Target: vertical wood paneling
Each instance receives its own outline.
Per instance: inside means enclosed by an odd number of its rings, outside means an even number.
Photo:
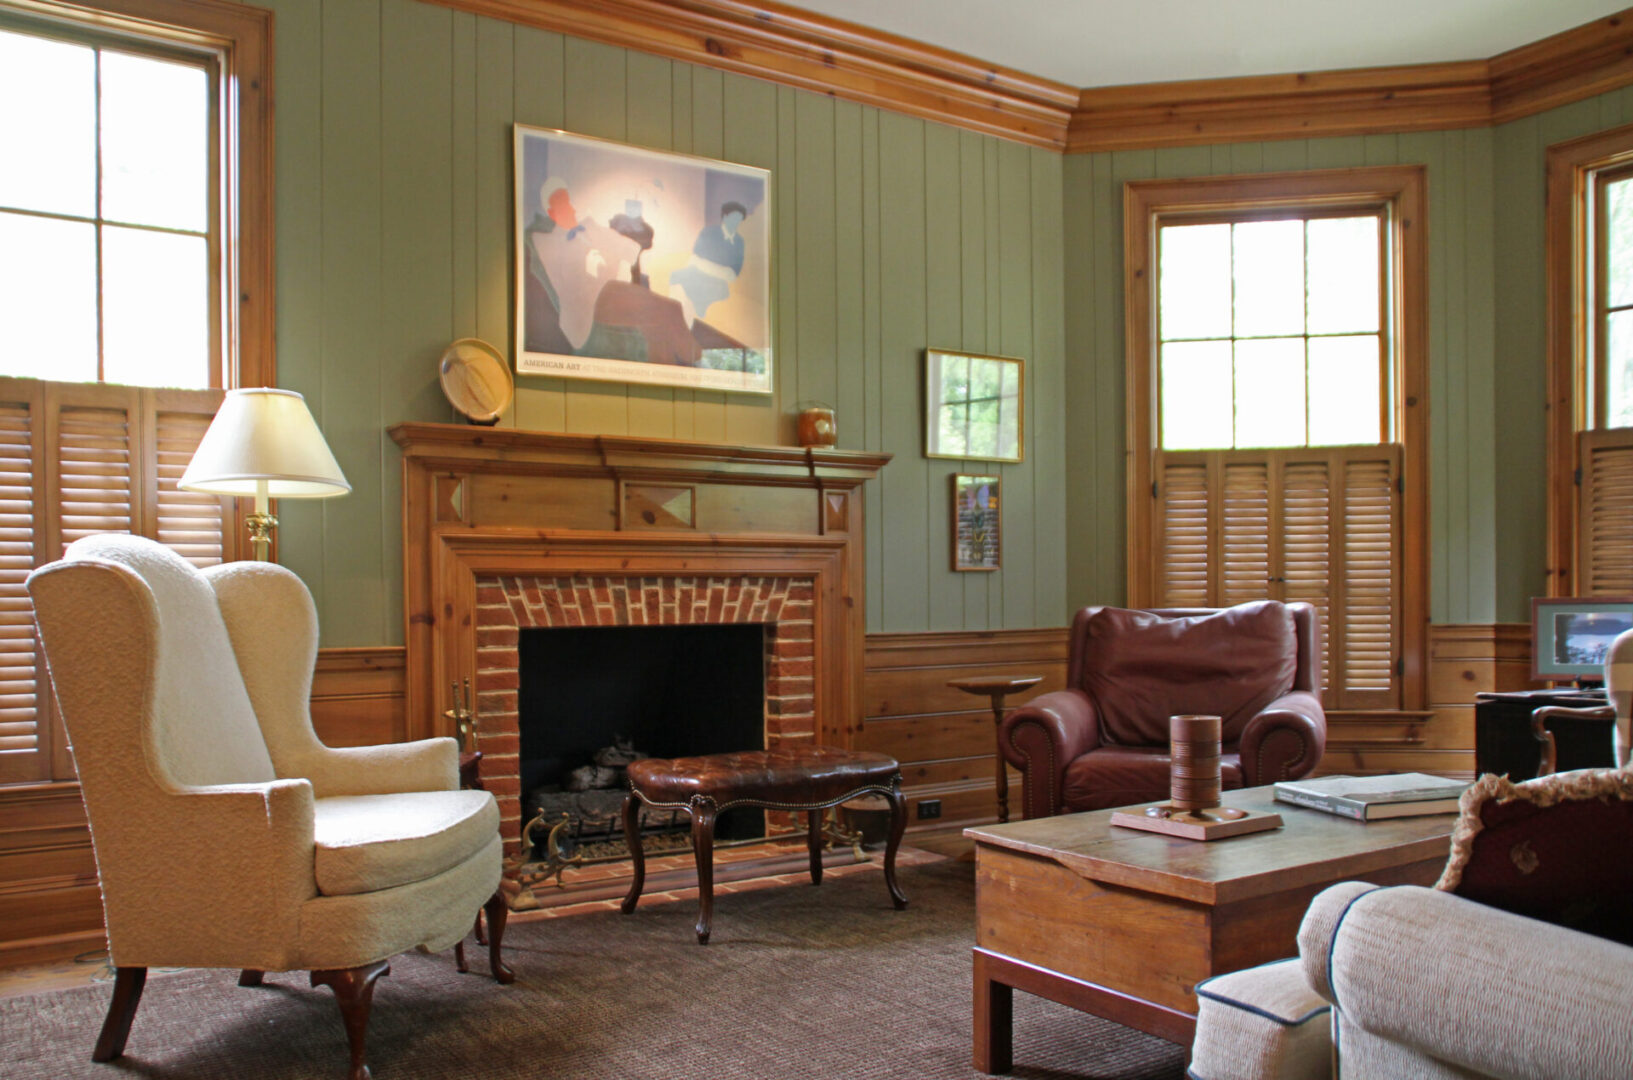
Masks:
[[[971,132],[961,132],[959,145],[960,301],[958,312],[960,321],[959,346],[978,352],[988,352],[987,267],[989,256],[986,230],[982,225],[989,196],[986,184],[985,153],[987,141]],[[965,573],[957,575],[962,588],[965,627],[987,627],[994,611],[1001,617],[1001,609],[988,608],[990,585],[985,574]]]
[[[865,415],[865,449],[878,450],[884,446],[883,371],[883,317],[881,294],[879,111],[870,109],[863,112],[861,159],[863,232],[863,326]],[[864,485],[867,568],[866,580],[867,625],[871,630],[885,625],[884,578],[884,476],[880,480]]]
[[[384,0],[381,11],[381,102],[382,168],[380,177],[381,235],[381,318],[379,331],[382,398],[389,392],[397,411],[391,419],[448,420],[453,416],[437,381],[436,362],[447,342],[454,338],[453,170],[454,166],[452,12],[409,0]],[[380,551],[384,628],[402,624],[402,558],[400,521],[381,514],[375,526]],[[400,451],[383,429],[375,432],[382,506],[401,505]],[[399,222],[415,222],[414,228],[392,227]]]
[[[278,173],[275,189],[276,237],[277,379],[280,385],[303,393],[314,416],[325,425],[323,296],[325,271],[323,171],[322,79],[312,76],[287,85],[281,77],[277,85],[276,157]],[[303,578],[321,612],[326,609],[324,502],[294,500],[281,503],[277,511],[281,524],[278,542],[279,560]],[[277,13],[277,70],[315,73],[322,70],[322,0],[284,0]]]
[[[925,208],[926,323],[923,336],[926,346],[944,349],[964,348],[959,307],[963,287],[959,132],[931,124],[925,130]],[[923,568],[928,602],[928,627],[933,630],[963,629],[966,574],[948,573],[946,564],[932,557]],[[935,496],[936,490],[950,491],[951,475],[980,467],[939,460],[930,462],[929,477],[931,496],[926,507],[926,549],[931,553],[951,550],[951,517],[944,499]],[[1015,533],[1006,526],[1003,537],[1007,549]],[[914,426],[922,434],[922,423]]]
[[[380,9],[378,3],[326,3],[322,15],[322,287],[317,315],[322,335],[322,421],[327,440],[353,488],[348,497],[323,501],[324,629],[326,643],[376,643],[393,639],[401,627],[387,625],[385,591],[400,591],[400,581],[384,578],[382,465],[379,444],[388,419],[398,419],[398,390],[384,384],[381,336],[382,166]],[[286,304],[279,304],[279,328],[289,323],[293,314]],[[299,77],[281,68],[280,83]]]
[[[916,548],[906,538],[916,533],[922,537],[930,497],[931,471],[922,455],[918,427],[909,421],[922,397],[916,353],[923,348],[926,320],[925,222],[923,196],[925,177],[925,121],[884,112],[879,116],[880,253],[882,412],[894,422],[886,422],[881,449],[897,455],[875,484],[882,489],[887,515],[882,551],[869,554],[883,559],[884,630],[905,630],[928,625],[928,599],[924,588],[926,560],[939,557],[921,544]]]
[[[1034,545],[1031,577],[1034,597],[1033,620],[1037,625],[1066,625],[1069,617],[1062,579],[1049,568],[1065,567],[1068,545],[1065,529],[1066,462],[1063,454],[1052,449],[1064,446],[1066,422],[1063,367],[1065,332],[1064,289],[1064,230],[1058,218],[1051,220],[1036,208],[1063,206],[1063,157],[1036,148],[1031,151],[1032,258],[1031,279],[1033,340],[1030,356],[1032,390],[1029,415],[1028,458],[1034,479]]]
[[[565,41],[564,36],[527,27],[510,28],[512,44],[511,77],[513,122],[541,127],[560,128],[565,125]],[[537,376],[517,376],[515,399],[515,425],[532,430],[567,431],[565,379]],[[503,160],[506,169],[503,190],[507,196],[501,233],[508,266],[513,266],[512,234],[513,204],[509,201],[513,172],[512,133],[506,130]],[[514,314],[511,297],[515,288],[513,268],[507,275],[507,291],[503,298],[509,324],[503,337],[514,351]]]
[[[772,210],[778,220],[772,232],[773,260],[779,259],[783,241],[797,236],[794,229],[783,217],[783,208],[793,202],[791,194],[785,197],[783,186],[796,179],[782,157],[783,144],[798,134],[788,124],[794,104],[784,96],[792,92],[763,81],[731,73],[723,80],[722,151],[712,155],[743,164],[772,170],[775,190]],[[792,414],[799,357],[783,347],[784,363],[773,363],[777,394],[724,394],[725,442],[757,445],[794,442]],[[797,287],[797,279],[778,278],[779,263],[774,262],[772,273],[774,321],[781,315],[780,306]],[[793,329],[793,321],[779,322],[772,328],[780,345],[790,339],[784,333]]]
[[[512,123],[553,128],[771,168],[776,394],[762,397],[523,376],[506,422],[532,429],[641,434],[746,444],[791,442],[797,402],[816,398],[837,405],[842,445],[894,450],[898,461],[863,492],[869,554],[867,622],[870,629],[981,629],[1063,623],[1065,563],[1063,169],[1060,157],[803,91],[408,0],[267,0],[279,19],[279,335],[282,383],[307,393],[355,488],[346,500],[286,506],[283,557],[314,587],[327,646],[364,646],[401,641],[398,464],[382,430],[398,420],[449,416],[434,381],[434,359],[453,337],[476,335],[513,354]],[[1027,463],[1005,468],[1006,552],[1002,574],[953,574],[948,563],[949,464],[932,469],[922,455],[922,349],[931,344],[1024,355],[1029,362]]]
[[[1034,500],[1034,463],[1002,466],[1002,569],[992,576],[1001,592],[1004,626],[1035,626],[1034,595],[1030,588],[1016,587],[1016,582],[1029,582],[1033,572],[1034,542],[1036,526]],[[1032,295],[1032,235],[1029,229],[1005,226],[1000,233],[1001,310],[1002,334],[999,353],[1030,358],[1033,350]],[[1031,162],[1029,149],[1012,142],[1000,143],[998,207],[1015,210],[1017,223],[1026,220],[1022,212],[1031,204]],[[1035,418],[1037,403],[1036,379],[1025,386],[1027,418]]]
[[[671,149],[673,126],[673,63],[667,59],[631,51],[627,56],[627,78],[625,136],[632,145],[661,149]],[[632,384],[627,389],[627,431],[666,438],[676,436],[676,391],[667,387]]]

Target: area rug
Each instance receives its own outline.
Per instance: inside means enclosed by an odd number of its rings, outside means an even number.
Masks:
[[[471,975],[457,975],[450,955],[401,955],[377,986],[368,1039],[375,1080],[502,1080],[549,1077],[570,1080],[971,1079],[971,1024],[972,866],[949,860],[901,871],[911,907],[894,912],[879,874],[860,874],[824,883],[717,896],[711,945],[697,946],[692,930],[696,906],[686,902],[512,925],[505,950],[518,978],[509,988],[492,983],[474,949]],[[111,992],[105,985],[0,1000],[0,1074],[11,1080],[256,1077],[261,1080],[344,1077],[347,1045],[330,991],[308,987],[304,973],[272,974],[261,989],[239,988],[234,971],[190,970],[150,978],[123,1058],[104,1066],[88,1060]],[[1180,1080],[1184,1074],[1181,1047],[1019,992],[1015,996],[1015,1077],[1037,1080]]]

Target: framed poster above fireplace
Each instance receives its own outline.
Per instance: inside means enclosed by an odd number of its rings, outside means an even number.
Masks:
[[[756,393],[772,393],[770,274],[770,187],[768,170],[681,154],[654,151],[562,132],[514,125],[517,373]]]

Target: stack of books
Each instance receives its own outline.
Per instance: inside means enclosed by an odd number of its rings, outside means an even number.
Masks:
[[[1400,817],[1457,812],[1461,794],[1470,786],[1468,782],[1419,773],[1410,773],[1360,777],[1339,775],[1275,783],[1274,798],[1278,801],[1364,821]]]

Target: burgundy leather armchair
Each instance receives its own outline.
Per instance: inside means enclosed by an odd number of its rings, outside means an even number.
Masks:
[[[1223,718],[1221,772],[1224,789],[1256,786],[1306,776],[1317,766],[1325,749],[1326,721],[1319,694],[1319,618],[1311,604],[1259,601],[1224,609],[1126,609],[1090,606],[1077,612],[1071,632],[1067,689],[1040,695],[1007,714],[998,739],[1005,758],[1023,773],[1022,815],[1029,818],[1166,800],[1169,789],[1168,716],[1179,714],[1218,714]]]

